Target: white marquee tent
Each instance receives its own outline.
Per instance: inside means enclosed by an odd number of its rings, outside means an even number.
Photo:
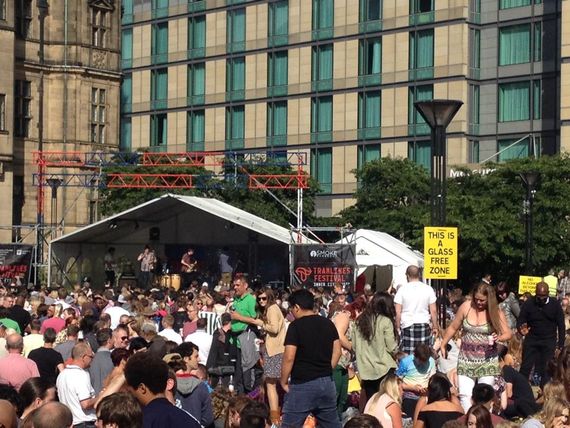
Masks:
[[[48,281],[67,279],[73,282],[84,276],[90,276],[95,284],[103,283],[103,258],[109,247],[116,248],[115,259],[124,259],[134,261],[145,245],[150,242],[159,256],[169,248],[180,248],[180,255],[175,256],[179,260],[186,247],[203,248],[203,255],[215,253],[215,249],[226,247],[240,251],[247,260],[240,269],[251,274],[266,274],[268,280],[277,279],[270,276],[288,272],[289,243],[297,239],[290,230],[218,200],[198,197],[167,194],[127,210],[53,240],[49,247],[50,265]],[[65,272],[64,278],[59,278],[51,269],[51,256],[57,260],[61,271]],[[218,260],[205,260],[214,266]],[[151,228],[156,233],[151,239]],[[314,242],[303,237],[303,242]]]
[[[424,266],[424,261],[423,254],[413,249],[409,246],[401,241],[386,233],[382,232],[364,229],[359,229],[353,234],[347,236],[337,243],[352,243],[356,245],[357,276],[361,274],[370,266],[392,266],[394,284],[399,285],[406,282],[405,271],[409,265]]]

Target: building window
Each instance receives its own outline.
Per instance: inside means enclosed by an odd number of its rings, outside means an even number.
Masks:
[[[311,99],[311,142],[328,142],[332,141],[332,120],[333,116],[332,107],[332,96],[323,96],[319,97],[315,97]]]
[[[0,0],[0,20],[6,20],[6,1],[4,0]]]
[[[513,8],[517,7],[530,6],[532,2],[532,0],[500,0],[500,9],[504,9]],[[534,0],[535,5],[536,4],[541,4],[543,0]]]
[[[245,50],[245,42],[246,24],[245,20],[246,16],[245,8],[238,9],[230,10],[227,13],[227,31],[226,35],[227,51],[230,52],[240,52]]]
[[[420,80],[433,78],[434,52],[434,29],[429,29],[427,30],[423,30],[411,32],[409,38],[409,80]]]
[[[21,38],[27,39],[30,35],[31,25],[33,17],[32,16],[32,0],[20,0],[15,3],[15,18],[16,34]]]
[[[91,13],[92,42],[92,46],[100,48],[107,48],[107,43],[106,39],[109,28],[108,22],[108,17],[109,13],[105,10],[97,8],[92,8]]]
[[[469,146],[468,161],[470,163],[479,163],[480,161],[480,146],[479,141],[473,140],[472,141],[468,141]]]
[[[151,49],[152,63],[157,64],[164,63],[168,61],[168,23],[156,24],[152,25],[152,34]]]
[[[152,17],[155,18],[168,17],[169,0],[152,0]]]
[[[205,15],[200,15],[189,18],[188,23],[188,39],[189,58],[201,58],[205,56],[206,36],[206,19]]]
[[[122,24],[130,24],[133,22],[134,8],[134,0],[122,0],[121,5],[122,11],[121,9],[122,15]]]
[[[106,89],[92,88],[91,97],[91,135],[90,139],[91,143],[105,144],[105,133],[106,111]]]
[[[121,65],[122,69],[131,68],[132,66],[133,42],[133,35],[132,28],[126,28],[121,30]]]
[[[327,44],[325,45],[317,45],[312,48],[312,85],[313,91],[323,91],[332,89],[333,69],[333,44]]]
[[[318,40],[318,39],[333,38],[334,13],[334,0],[312,0],[312,17],[313,39]]]
[[[5,131],[7,130],[6,125],[6,95],[4,94],[0,94],[0,131]]]
[[[540,61],[542,49],[542,27],[541,23],[534,24],[534,30],[532,24],[523,24],[499,28],[499,66],[526,63],[532,61]]]
[[[380,159],[381,155],[381,148],[380,144],[374,144],[372,145],[359,145],[357,149],[357,169],[361,169],[366,163],[376,160]]]
[[[472,40],[472,48],[470,60],[471,67],[475,69],[480,69],[480,30],[476,29],[471,30]]]
[[[359,92],[358,101],[358,139],[376,139],[380,138],[381,114],[381,95],[380,91]]]
[[[282,0],[269,3],[268,26],[268,42],[269,46],[277,46],[286,45],[288,42],[288,20],[289,16],[288,0]]]
[[[151,123],[150,121],[151,128],[150,143],[151,147],[155,150],[160,151],[166,150],[167,142],[167,116],[166,112],[161,114],[155,114],[151,115]]]
[[[506,83],[499,85],[499,111],[498,116],[499,122],[503,122],[529,120],[531,116],[531,82],[527,81],[522,82]]]
[[[475,128],[480,122],[480,86],[476,85],[470,85],[471,98],[470,113],[470,125]],[[474,133],[478,133],[478,130],[473,129],[469,132]]]
[[[226,150],[244,149],[245,123],[245,118],[244,105],[238,106],[226,107]]]
[[[417,101],[433,100],[433,85],[422,85],[422,86],[409,87],[408,102],[409,100],[408,113],[409,135],[426,135],[430,134],[430,128],[413,104]]]
[[[120,151],[125,152],[130,152],[132,147],[132,125],[131,118],[129,117],[127,118],[122,118],[120,128],[120,139],[119,143]]]
[[[542,84],[541,80],[534,80],[533,83],[533,119],[537,120],[542,118]]]
[[[282,51],[272,52],[268,53],[268,75],[267,79],[268,85],[268,96],[282,96],[287,94],[288,76],[288,51]]]
[[[320,193],[329,194],[332,192],[332,148],[317,148],[311,150],[311,163],[310,168],[312,177],[318,181],[320,189]]]
[[[205,62],[192,64],[188,66],[188,82],[187,89],[188,105],[199,105],[204,104],[205,86]]]
[[[434,0],[410,0],[409,8],[410,18],[410,25],[420,25],[434,22]]]
[[[379,85],[381,82],[382,58],[382,46],[381,39],[379,36],[378,38],[362,39],[359,45],[359,86]]]
[[[359,7],[359,28],[361,32],[381,31],[382,27],[382,0],[360,0]]]
[[[121,83],[121,103],[120,108],[122,113],[130,113],[132,110],[132,74],[125,74]]]
[[[513,159],[517,159],[524,158],[528,157],[533,149],[531,145],[531,139],[527,137],[522,139],[509,139],[499,140],[497,143],[498,162],[502,162]]]
[[[238,100],[243,100],[245,97],[245,57],[238,57],[236,58],[228,58],[226,64],[226,97],[227,101]]]
[[[187,150],[193,152],[198,151],[204,151],[205,131],[205,110],[197,110],[188,112],[187,119]]]
[[[166,68],[151,70],[151,109],[163,109],[167,108],[168,90],[168,69]]]
[[[408,158],[412,161],[419,165],[424,167],[426,170],[431,171],[431,145],[430,141],[412,141],[408,143]]]
[[[14,117],[15,121],[14,128],[14,135],[17,137],[22,137],[26,138],[29,137],[29,132],[31,117],[31,82],[29,81],[16,80],[15,85],[15,106]]]
[[[283,146],[287,146],[287,101],[280,101],[278,102],[268,103],[267,108],[267,145],[270,147]]]

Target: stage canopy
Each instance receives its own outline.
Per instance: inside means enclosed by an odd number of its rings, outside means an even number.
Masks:
[[[129,263],[135,268],[135,276],[138,272],[137,257],[147,243],[154,248],[161,261],[169,261],[171,271],[175,271],[182,255],[188,247],[194,248],[201,268],[211,272],[211,276],[203,279],[213,281],[218,263],[217,252],[225,246],[229,250],[236,272],[247,272],[251,275],[261,275],[264,281],[285,280],[288,274],[289,258],[289,245],[295,237],[290,230],[218,200],[206,198],[168,194],[142,204],[53,240],[50,245],[50,281],[69,285],[88,275],[96,287],[104,282],[103,258],[109,247],[114,247],[118,270],[127,272]],[[303,242],[313,242],[304,238]]]

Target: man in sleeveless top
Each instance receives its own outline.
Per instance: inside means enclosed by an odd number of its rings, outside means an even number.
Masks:
[[[420,281],[420,271],[419,267],[411,265],[406,269],[406,275],[408,283],[399,288],[394,299],[396,312],[396,329],[401,332],[401,337],[400,350],[408,354],[412,354],[416,346],[421,343],[432,346],[432,334],[437,332],[438,327],[437,320],[436,297],[433,288]]]

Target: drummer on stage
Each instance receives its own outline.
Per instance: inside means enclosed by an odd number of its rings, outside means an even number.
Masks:
[[[184,290],[188,288],[195,277],[196,273],[197,261],[193,258],[194,252],[193,248],[188,248],[187,252],[183,255],[181,261],[182,287]]]

